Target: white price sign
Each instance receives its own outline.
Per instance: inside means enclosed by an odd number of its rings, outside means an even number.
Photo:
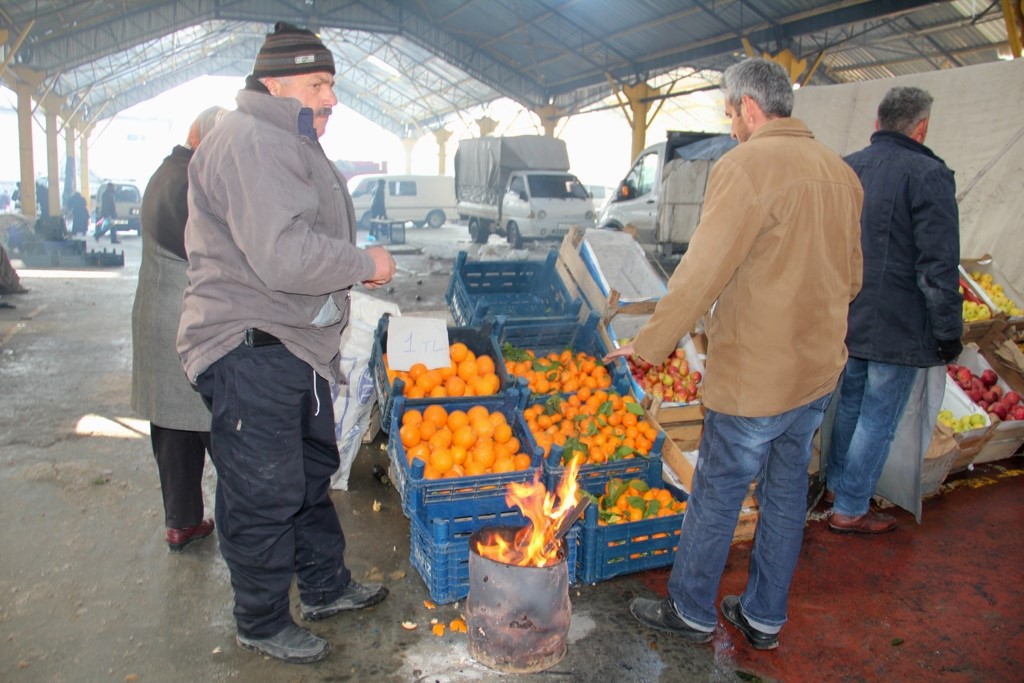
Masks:
[[[449,351],[449,341],[446,321],[442,319],[394,316],[389,319],[387,344],[388,366],[394,371],[408,371],[415,363],[422,363],[429,369],[449,367],[451,363]]]

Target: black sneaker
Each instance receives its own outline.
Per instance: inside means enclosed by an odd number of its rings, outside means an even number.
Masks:
[[[389,593],[388,589],[379,584],[369,584],[363,585],[351,580],[339,597],[331,603],[318,606],[311,606],[301,603],[301,610],[302,618],[308,621],[317,621],[326,619],[344,611],[358,610],[375,605],[383,601]]]
[[[260,653],[288,663],[312,663],[325,659],[332,649],[329,642],[292,623],[287,626],[276,635],[266,638],[250,638],[239,634],[235,635],[237,642],[242,648]]]
[[[756,629],[750,624],[742,613],[739,596],[725,596],[721,604],[721,611],[726,620],[738,629],[743,634],[750,645],[759,650],[770,650],[778,647],[778,634],[765,633]]]
[[[699,630],[690,626],[678,616],[670,599],[657,600],[644,598],[635,598],[630,604],[630,610],[634,617],[641,623],[652,628],[673,633],[693,643],[706,643],[712,640],[713,632]]]

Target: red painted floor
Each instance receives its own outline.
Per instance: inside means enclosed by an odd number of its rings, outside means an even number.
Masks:
[[[888,510],[900,521],[895,532],[875,537],[833,535],[824,521],[811,522],[806,531],[801,557],[791,589],[789,619],[782,632],[778,650],[763,653],[749,647],[741,634],[721,620],[714,641],[716,655],[762,680],[851,682],[880,681],[1008,682],[1024,680],[1024,459],[1017,457],[950,478],[940,494],[925,501],[921,525],[901,509]],[[720,587],[720,596],[741,593],[745,584],[750,543],[734,544]],[[668,570],[648,572],[643,581],[655,591],[665,595]]]

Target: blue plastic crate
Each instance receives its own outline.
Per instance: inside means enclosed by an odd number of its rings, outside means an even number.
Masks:
[[[599,331],[600,317],[592,311],[584,322],[533,318],[522,318],[518,319],[501,316],[495,318],[492,334],[500,350],[507,343],[518,349],[532,350],[539,358],[551,352],[559,353],[567,348],[575,353],[583,352],[595,357],[598,362],[610,351]],[[614,363],[608,368],[612,381],[610,389],[622,395],[630,394],[631,388],[628,366]],[[526,387],[525,378],[510,378],[522,388]],[[542,401],[553,394],[531,396],[531,400]]]
[[[434,602],[440,604],[451,603],[465,597],[469,590],[469,537],[480,528],[499,526],[523,526],[528,522],[516,509],[485,515],[470,515],[452,520],[432,519],[429,523],[416,518],[411,519],[410,539],[411,543],[410,562],[419,572]],[[575,584],[579,561],[578,542],[582,526],[578,521],[566,535],[568,576],[570,584]]]
[[[527,436],[528,431],[520,409],[519,391],[513,390],[501,397],[476,397],[472,405],[482,405],[492,412],[500,410],[512,428],[513,434],[521,443],[522,451],[531,455],[532,466],[525,470],[503,473],[435,479],[423,478],[425,463],[415,458],[410,466],[405,449],[397,435],[389,439],[387,448],[391,465],[391,478],[402,499],[402,509],[408,517],[425,521],[436,519],[454,520],[466,516],[493,514],[508,509],[505,499],[506,487],[509,482],[529,482],[542,467],[543,453]],[[420,405],[400,396],[396,399],[394,417],[396,424],[400,424],[406,409],[421,409]],[[434,400],[448,411],[468,409],[467,404],[450,400]]]
[[[388,330],[390,316],[385,314],[378,322],[370,358],[370,367],[373,377],[375,390],[381,417],[381,427],[386,433],[390,433],[395,397],[403,396],[405,381],[396,378],[393,382],[389,382],[383,358],[387,348]],[[507,373],[500,350],[495,341],[492,332],[492,323],[488,322],[479,328],[469,327],[447,327],[450,345],[457,342],[464,343],[476,356],[489,355],[495,363],[495,371],[501,382],[501,386],[496,395],[503,396],[514,383]],[[420,407],[443,400],[471,407],[479,396],[461,397],[407,399],[412,407]]]
[[[599,525],[597,505],[590,505],[585,512],[578,556],[577,577],[581,583],[594,584],[620,575],[673,565],[680,535],[683,515],[679,514],[617,524]],[[687,500],[685,493],[673,487],[667,487],[677,500]]]
[[[466,252],[460,252],[457,257],[446,293],[446,301],[457,325],[475,326],[499,315],[504,315],[510,318],[539,318],[575,320],[582,306],[582,299],[571,296],[556,270],[557,252],[552,250],[545,261],[469,261]]]

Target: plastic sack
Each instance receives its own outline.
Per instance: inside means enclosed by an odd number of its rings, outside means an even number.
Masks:
[[[369,364],[377,323],[383,314],[400,315],[399,307],[394,303],[383,301],[363,292],[353,290],[351,294],[351,306],[349,322],[342,335],[340,345],[341,369],[347,380],[347,385],[333,385],[331,390],[334,410],[336,439],[340,457],[340,466],[331,479],[332,488],[347,490],[351,468],[371,422],[372,410],[376,401],[372,372]]]

